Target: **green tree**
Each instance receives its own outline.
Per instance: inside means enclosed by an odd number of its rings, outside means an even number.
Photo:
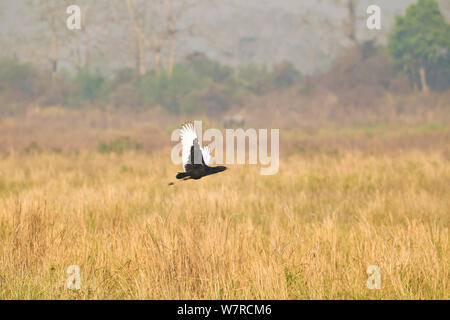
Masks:
[[[418,84],[421,89],[425,92],[429,91],[428,72],[440,67],[447,68],[450,55],[450,25],[445,19],[440,11],[438,3],[434,0],[420,0],[408,8],[404,17],[397,16],[394,28],[389,41],[389,50],[400,67],[409,74],[415,86]]]

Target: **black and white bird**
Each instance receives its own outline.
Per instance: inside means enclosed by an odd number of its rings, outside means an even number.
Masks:
[[[221,172],[227,169],[225,166],[217,166],[213,167],[209,166],[211,159],[211,150],[209,146],[202,147],[199,145],[198,138],[193,125],[189,123],[183,126],[180,133],[182,146],[182,159],[184,172],[179,172],[175,178],[184,180],[193,179],[198,180],[205,176]]]

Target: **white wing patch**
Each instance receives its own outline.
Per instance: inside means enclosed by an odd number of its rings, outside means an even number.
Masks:
[[[191,123],[188,123],[183,126],[180,132],[182,147],[182,155],[183,169],[185,165],[190,163],[190,156],[191,148],[194,143],[194,140],[197,139],[197,136],[193,126]]]
[[[186,165],[191,163],[191,148],[194,144],[194,154],[200,158],[195,157],[194,162],[200,164],[202,163],[200,155],[202,155],[204,161],[206,165],[209,165],[211,158],[211,150],[209,146],[201,147],[199,146],[198,139],[196,132],[192,123],[189,123],[184,125],[181,129],[180,134],[182,146],[182,155],[183,169]]]
[[[208,146],[202,147],[201,146],[201,151],[203,156],[203,160],[208,167],[211,161],[211,149],[209,145]]]

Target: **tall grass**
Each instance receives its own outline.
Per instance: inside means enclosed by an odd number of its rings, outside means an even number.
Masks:
[[[410,150],[400,154],[371,156],[349,151],[336,155],[320,154],[310,157],[295,154],[281,159],[280,171],[276,176],[260,177],[258,167],[236,166],[221,174],[196,181],[181,182],[172,187],[166,186],[179,168],[171,164],[169,152],[151,155],[140,152],[102,154],[87,152],[71,155],[44,153],[15,154],[0,160],[0,299],[7,299],[201,299],[250,298],[297,299],[449,299],[449,262],[450,162],[445,153],[437,151],[425,152]],[[71,264],[81,267],[81,291],[66,289],[66,270]],[[366,286],[368,265],[378,265],[381,270],[381,290],[369,290]]]

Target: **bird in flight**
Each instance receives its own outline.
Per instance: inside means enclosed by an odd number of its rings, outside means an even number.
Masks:
[[[211,150],[209,146],[202,147],[199,145],[198,138],[193,125],[189,123],[183,126],[180,133],[182,146],[182,159],[184,172],[179,172],[176,176],[177,179],[187,180],[192,179],[198,180],[205,176],[225,171],[228,168],[224,166],[217,166],[213,167],[209,166],[211,159]],[[173,183],[169,183],[169,185],[173,185]]]

